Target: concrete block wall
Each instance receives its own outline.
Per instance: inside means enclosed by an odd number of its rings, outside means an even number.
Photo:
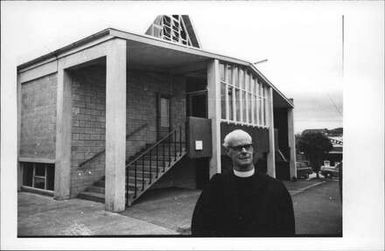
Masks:
[[[105,101],[106,97],[105,66],[95,66],[81,69],[72,72],[72,111],[73,115],[72,142],[71,197],[73,197],[99,179],[105,175],[105,152],[94,159],[81,166],[79,164],[90,158],[99,152],[105,150]],[[156,142],[157,118],[157,95],[160,94],[171,96],[171,109],[172,123],[184,123],[185,119],[185,84],[183,78],[178,78],[175,80],[168,74],[164,74],[131,70],[127,72],[127,119],[126,132],[129,137],[126,141],[126,155],[127,159],[135,154],[146,146],[146,144],[151,144]],[[145,126],[139,131],[136,129]]]
[[[171,124],[177,126],[179,125],[182,126],[182,138],[185,139],[185,133],[186,111],[186,97],[185,99],[186,93],[185,95],[186,89],[186,79],[183,77],[175,77],[173,80],[172,89],[173,87],[173,96],[171,100]]]
[[[156,189],[168,187],[196,188],[195,175],[195,171],[189,160],[186,157],[183,159],[158,181],[153,185],[152,189]],[[185,96],[186,84],[186,79],[183,77],[174,77],[172,80],[172,84],[171,111],[171,125],[176,126],[182,125],[182,140],[185,141],[185,129],[184,129],[186,118],[186,100]],[[179,134],[176,139],[179,140]]]
[[[21,90],[21,120],[20,143],[20,157],[55,159],[56,118],[57,74],[52,74],[26,83],[22,83]]]
[[[127,139],[126,152],[127,157],[132,156],[145,147],[146,144],[152,144],[156,142],[157,138],[157,98],[158,94],[171,96],[171,124],[177,124],[185,121],[185,85],[183,77],[176,78],[168,74],[140,71],[128,71],[127,76],[127,125],[126,130],[128,135],[129,135],[138,128],[144,125],[147,126]]]
[[[81,166],[78,165],[105,149],[105,111],[106,91],[105,78],[106,74],[104,66],[93,66],[71,72],[72,82],[72,154],[71,187],[71,197],[75,196],[80,192],[104,176],[105,158],[105,153]]]

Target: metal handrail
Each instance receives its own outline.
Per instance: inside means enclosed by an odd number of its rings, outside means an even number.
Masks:
[[[170,137],[170,135],[171,135],[178,129],[175,129],[170,132],[164,137],[155,144],[153,145],[142,153],[137,157],[126,165],[126,168],[130,166],[135,162],[141,158],[156,147],[164,141]]]
[[[104,149],[100,151],[95,154],[88,159],[81,162],[78,166],[80,167],[92,160],[99,156],[100,155],[105,152],[105,149]],[[126,140],[135,134],[143,129],[148,126],[148,123],[146,123],[142,125],[137,128],[129,134],[126,135]]]
[[[134,175],[134,198],[138,198],[138,192],[142,193],[145,189],[159,178],[160,172],[164,172],[167,167],[166,162],[166,155],[169,163],[168,165],[171,166],[172,160],[173,158],[176,162],[178,156],[183,156],[182,152],[184,139],[183,141],[182,136],[182,126],[178,126],[157,142],[144,151],[138,156],[127,164],[126,167],[127,172],[132,171],[133,167]],[[126,176],[126,192],[127,204],[129,204],[128,198],[129,194],[129,174],[127,173]],[[149,156],[149,165],[145,165],[146,157]],[[158,166],[160,160],[163,164],[163,168]],[[155,158],[156,164],[153,165],[153,157]],[[167,155],[166,152],[166,146],[168,150]],[[177,150],[182,151],[177,154]],[[137,177],[141,173],[141,178]],[[163,156],[162,160],[159,158]],[[168,145],[164,144],[168,142]],[[171,146],[172,143],[175,146]],[[180,131],[178,134],[178,129]],[[179,145],[177,148],[177,143]],[[172,149],[174,151],[172,154]]]

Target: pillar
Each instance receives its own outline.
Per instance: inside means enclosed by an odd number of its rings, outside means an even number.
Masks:
[[[18,74],[17,79],[17,166],[16,164],[17,170],[17,188],[19,192],[21,189],[22,184],[23,180],[23,172],[22,167],[19,161],[20,153],[21,132],[21,84],[20,77]]]
[[[59,61],[59,66],[57,74],[57,104],[56,127],[56,138],[55,177],[54,198],[61,200],[70,198],[70,185],[71,163],[71,143],[72,135],[71,131],[72,127],[72,111],[71,88],[71,79],[69,73],[61,66]]]
[[[219,61],[216,59],[208,63],[207,73],[208,103],[208,118],[211,119],[212,139],[212,156],[210,160],[209,168],[209,172],[210,178],[217,173],[221,173],[221,136],[220,132],[221,112],[220,80],[219,69]]]
[[[105,192],[105,207],[107,211],[119,212],[125,210],[125,184],[126,174],[125,169],[126,149],[126,62],[127,52],[125,40],[119,39],[115,39],[110,41],[107,47],[106,82],[106,156],[105,175],[106,179]]]
[[[288,130],[288,143],[290,150],[290,164],[289,162],[290,168],[290,178],[297,177],[296,162],[296,149],[295,142],[294,127],[293,108],[289,108],[287,112]]]
[[[268,100],[267,104],[268,106],[267,113],[269,121],[269,148],[269,152],[267,156],[267,174],[272,177],[276,178],[275,161],[275,145],[274,132],[274,128],[273,99],[273,90],[270,86],[268,89],[268,96],[267,94]]]

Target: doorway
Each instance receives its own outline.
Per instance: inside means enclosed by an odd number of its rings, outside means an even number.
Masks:
[[[157,111],[157,138],[158,140],[166,136],[170,131],[170,118],[170,97],[158,94]]]

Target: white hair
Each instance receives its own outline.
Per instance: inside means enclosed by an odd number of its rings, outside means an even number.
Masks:
[[[230,142],[235,138],[244,137],[248,138],[250,141],[251,143],[252,141],[252,139],[250,135],[246,132],[240,129],[236,129],[229,133],[225,136],[223,145],[226,149],[228,147]]]

